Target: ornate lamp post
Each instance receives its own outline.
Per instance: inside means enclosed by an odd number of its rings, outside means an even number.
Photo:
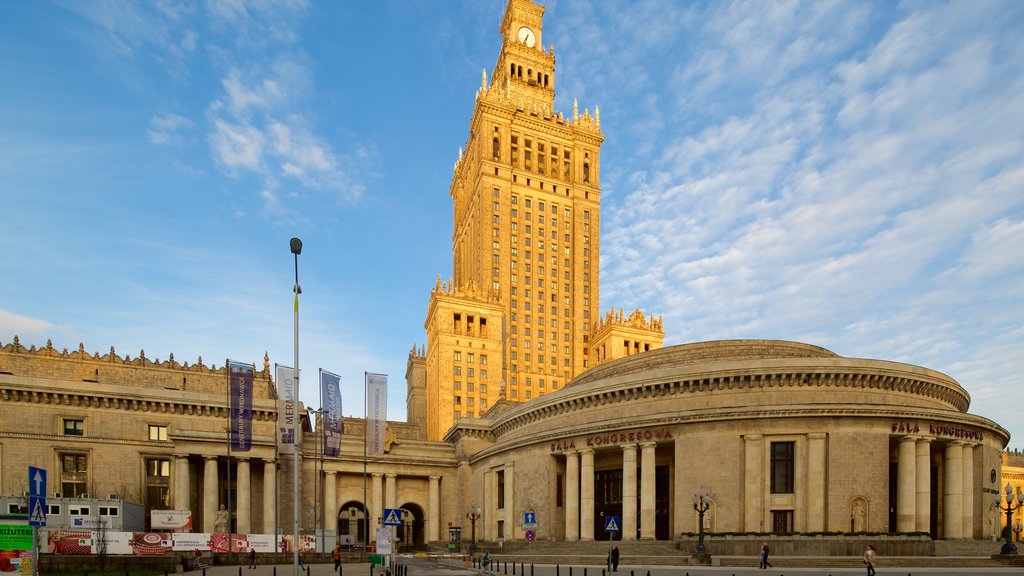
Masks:
[[[1012,486],[1009,483],[1004,487],[1006,506],[1001,505],[1001,499],[998,493],[995,497],[995,505],[998,509],[1006,512],[1005,542],[1001,549],[1000,554],[1005,555],[1013,555],[1017,553],[1016,547],[1012,541],[1013,524],[1012,519],[1013,512],[1024,507],[1024,493],[1018,488],[1015,498]]]
[[[707,552],[704,543],[704,515],[710,507],[709,496],[703,486],[699,486],[697,493],[693,497],[693,508],[698,514],[699,533],[696,551],[696,556],[707,556]]]
[[[302,292],[299,284],[298,269],[298,257],[301,253],[302,247],[302,241],[296,237],[290,239],[290,250],[294,257],[295,266],[294,303],[294,396],[297,407],[299,395],[299,296]],[[293,545],[293,576],[299,576],[299,549],[301,545],[299,525],[299,461],[298,456],[300,447],[296,444],[294,448],[293,463],[293,486],[294,490],[293,499],[294,540]],[[296,432],[296,443],[298,438],[298,432]]]
[[[474,504],[467,509],[466,517],[471,523],[471,544],[470,551],[475,552],[477,548],[475,538],[475,527],[477,520],[481,518],[482,514],[481,508],[478,505]]]

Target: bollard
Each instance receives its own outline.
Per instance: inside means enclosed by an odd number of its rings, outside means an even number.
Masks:
[[[569,569],[569,576],[572,576],[572,571],[573,573],[572,567],[570,564]]]
[[[277,572],[276,567],[277,569],[276,564],[274,567],[273,565],[272,576],[277,576]]]
[[[583,576],[587,576],[587,568],[586,566],[584,567]]]
[[[507,560],[503,562],[503,574],[508,574],[507,567],[508,569]]]
[[[534,564],[531,563],[531,567],[530,576],[534,576]]]
[[[238,568],[238,576],[242,576],[242,569],[240,565]]]
[[[525,560],[524,562],[520,564],[520,576],[525,576]]]

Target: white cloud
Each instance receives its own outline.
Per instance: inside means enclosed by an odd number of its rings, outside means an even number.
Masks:
[[[185,141],[185,133],[192,129],[193,125],[192,121],[185,117],[177,114],[169,113],[155,116],[150,119],[149,128],[147,131],[147,139],[152,143],[159,146],[179,146]]]
[[[240,169],[245,169],[258,173],[265,173],[264,158],[264,148],[265,138],[263,132],[251,125],[239,124],[233,124],[217,118],[214,122],[214,131],[211,135],[211,145],[214,151],[215,158],[232,172],[236,172]]]

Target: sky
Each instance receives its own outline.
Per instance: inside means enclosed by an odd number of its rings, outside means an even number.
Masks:
[[[447,192],[460,145],[464,145],[482,69],[490,74],[499,53],[503,0],[337,2],[212,0],[204,2],[98,0],[91,2],[0,2],[0,344],[21,343],[125,355],[222,365],[226,359],[293,365],[293,236],[299,237],[301,398],[317,407],[316,370],[340,373],[345,415],[363,416],[363,373],[389,375],[389,419],[405,419],[405,363],[412,346],[425,346],[424,318],[431,288],[451,275],[452,206]],[[666,345],[737,337],[795,340],[825,347],[843,356],[892,360],[936,369],[958,380],[972,396],[970,412],[992,419],[1012,432],[1011,447],[1024,448],[1024,43],[1024,3],[1015,0],[876,2],[550,0],[546,6],[543,41],[555,47],[555,108],[569,117],[576,98],[581,111],[599,107],[602,131],[601,307],[662,315]]]

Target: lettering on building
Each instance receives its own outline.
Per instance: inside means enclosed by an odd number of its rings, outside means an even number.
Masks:
[[[590,447],[596,447],[644,441],[653,441],[673,438],[671,431],[667,429],[651,429],[639,431],[622,432],[589,436],[581,440],[581,444]],[[550,452],[557,452],[576,449],[575,439],[569,439],[552,442],[550,446]]]

